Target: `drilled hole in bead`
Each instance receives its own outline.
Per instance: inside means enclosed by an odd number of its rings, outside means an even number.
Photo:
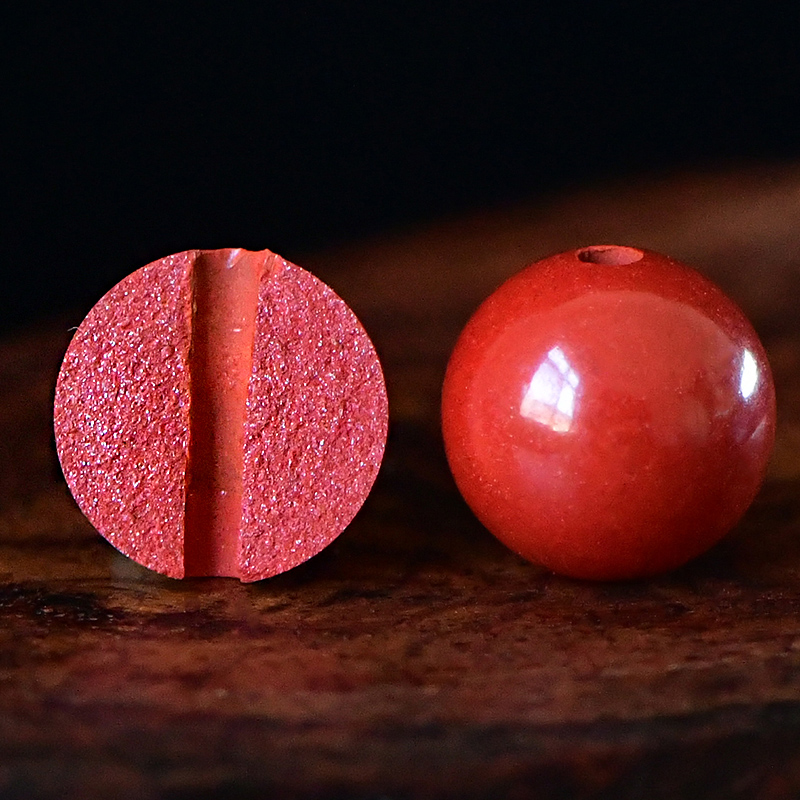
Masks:
[[[645,253],[635,248],[620,246],[591,246],[578,251],[577,256],[579,260],[588,263],[603,265],[611,265],[618,266],[632,264],[642,259]]]

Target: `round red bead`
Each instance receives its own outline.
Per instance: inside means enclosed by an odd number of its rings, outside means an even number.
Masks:
[[[626,579],[659,573],[677,567],[708,549],[732,528],[751,503],[763,479],[775,434],[774,386],[764,349],[745,315],[720,289],[695,271],[663,255],[627,247],[594,246],[559,254],[534,264],[507,281],[483,303],[463,331],[449,362],[443,390],[443,434],[448,460],[460,491],[482,524],[514,551],[559,573],[586,579]]]

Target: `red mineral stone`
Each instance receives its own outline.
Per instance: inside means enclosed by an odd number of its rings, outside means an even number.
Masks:
[[[678,566],[708,549],[733,527],[751,503],[763,479],[775,432],[775,395],[764,347],[740,309],[715,286],[695,271],[657,253],[625,247],[599,246],[559,254],[533,265],[511,278],[486,300],[466,326],[450,359],[443,389],[443,433],[449,463],[460,491],[481,522],[512,550],[561,574],[587,579],[627,579],[659,573]]]
[[[86,517],[116,547],[139,563],[171,577],[228,576],[253,582],[290,569],[319,552],[348,525],[368,495],[381,463],[387,433],[388,407],[382,372],[372,344],[355,315],[331,289],[304,270],[267,251],[236,250],[187,251],[151,263],[122,280],[88,313],[67,350],[57,382],[54,419],[57,449],[67,483]]]

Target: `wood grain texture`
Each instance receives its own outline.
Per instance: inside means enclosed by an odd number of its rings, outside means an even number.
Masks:
[[[0,341],[0,797],[7,798],[551,798],[790,798],[800,794],[800,230],[800,168],[792,165],[683,176],[596,188],[540,206],[496,211],[301,260],[347,299],[369,330],[384,361],[392,408],[390,442],[377,486],[352,526],[325,552],[284,576],[249,586],[225,579],[174,581],[150,573],[116,553],[83,519],[65,489],[52,446],[51,407],[55,375],[76,318]],[[675,255],[717,280],[750,314],[772,358],[779,399],[779,438],[767,485],[736,531],[706,556],[668,576],[640,583],[594,585],[557,578],[509,553],[482,529],[459,498],[445,464],[438,432],[438,394],[447,355],[470,312],[501,280],[537,257],[572,246],[609,242],[645,246]]]

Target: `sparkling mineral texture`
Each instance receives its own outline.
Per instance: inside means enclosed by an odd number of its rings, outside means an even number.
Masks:
[[[57,450],[69,488],[86,517],[114,547],[144,566],[172,577],[231,576],[250,583],[285,571],[317,554],[349,524],[371,490],[382,460],[388,425],[387,399],[381,367],[371,341],[353,312],[331,289],[308,272],[267,251],[231,250],[182,252],[156,261],[134,272],[109,291],[88,314],[69,345],[57,382],[54,419]]]

